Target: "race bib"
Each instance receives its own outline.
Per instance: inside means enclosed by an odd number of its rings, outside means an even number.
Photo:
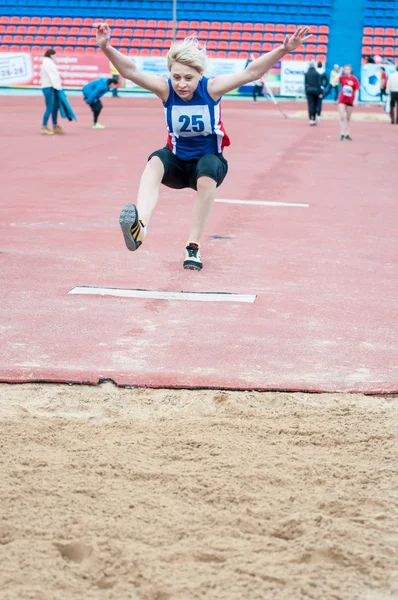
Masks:
[[[343,93],[344,96],[351,97],[353,94],[353,88],[349,85],[344,85],[342,89]]]
[[[200,105],[196,106],[192,105],[185,106],[181,105],[174,105],[172,108],[172,123],[173,133],[178,136],[187,137],[191,137],[201,135],[206,136],[212,134],[209,106],[205,105]]]

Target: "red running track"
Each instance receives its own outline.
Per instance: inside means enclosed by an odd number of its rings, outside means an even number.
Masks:
[[[93,132],[89,115],[80,98],[71,98],[80,121],[64,125],[68,135],[50,138],[38,135],[43,106],[42,98],[0,97],[2,187],[0,222],[1,308],[0,381],[16,382],[39,380],[97,383],[100,379],[112,379],[119,385],[166,387],[190,387],[390,393],[398,391],[398,245],[397,160],[398,128],[386,123],[358,122],[353,125],[353,142],[340,142],[337,121],[323,121],[318,128],[309,128],[305,120],[283,118],[269,103],[253,107],[249,102],[225,101],[223,117],[233,144],[226,152],[231,172],[217,194],[219,198],[310,203],[310,208],[216,204],[203,240],[204,270],[200,273],[182,270],[183,251],[189,230],[192,192],[164,190],[145,244],[136,254],[126,251],[118,225],[119,208],[134,199],[147,154],[165,142],[162,106],[154,99],[106,99],[102,120],[108,129]],[[67,295],[75,285],[174,291],[228,292],[258,295],[255,304],[167,301]]]

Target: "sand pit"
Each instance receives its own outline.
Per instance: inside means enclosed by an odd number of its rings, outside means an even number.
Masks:
[[[41,599],[224,600],[300,600],[383,600],[398,598],[397,467],[397,399],[359,396],[117,389],[111,383],[95,387],[30,384],[0,386],[1,457],[0,502],[0,593],[2,600]]]

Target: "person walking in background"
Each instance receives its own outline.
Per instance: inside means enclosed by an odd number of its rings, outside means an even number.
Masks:
[[[346,65],[340,69],[340,74],[339,81],[342,87],[339,98],[339,108],[341,131],[340,141],[347,140],[352,141],[350,134],[350,125],[353,108],[357,103],[360,86],[359,80],[353,74],[353,70],[351,65]]]
[[[45,100],[46,108],[43,118],[41,133],[43,135],[63,134],[64,132],[57,122],[60,107],[58,93],[62,88],[61,78],[56,64],[54,60],[57,52],[53,49],[49,49],[45,52],[41,69],[41,85]],[[51,115],[52,118],[53,130],[48,129],[48,122]]]
[[[264,83],[263,78],[261,78],[253,82],[253,93],[252,91],[253,97],[253,103],[257,103],[257,96],[265,97],[264,96],[264,91],[263,93],[264,87]]]
[[[388,79],[386,91],[390,96],[390,115],[392,124],[398,124],[398,65],[396,71],[391,74]],[[396,104],[396,113],[394,116],[394,110]]]
[[[315,64],[312,60],[308,70],[305,74],[305,90],[307,98],[309,117],[309,124],[312,126],[317,125],[316,116],[318,101],[322,94],[321,81],[321,77],[315,68]]]
[[[386,88],[387,90],[387,76],[386,71],[384,67],[380,67],[381,72],[380,75],[381,79],[380,80],[380,105],[382,106],[384,103],[384,97],[385,97],[387,93]]]
[[[330,74],[329,82],[323,93],[323,100],[329,95],[332,90],[334,91],[334,101],[337,102],[338,96],[338,91],[340,75],[340,69],[338,64],[335,64]]]
[[[113,79],[115,79],[119,86],[120,78],[120,74],[111,62],[109,62],[110,69],[110,73]],[[118,90],[118,86],[112,90],[112,97],[119,97]]]
[[[321,80],[321,92],[322,92],[318,99],[317,103],[316,116],[318,121],[320,120],[322,111],[322,107],[323,95],[324,91],[328,84],[328,80],[324,69],[323,63],[319,61],[317,65],[316,69],[320,76]]]
[[[82,90],[85,102],[89,105],[93,113],[93,129],[104,129],[104,126],[98,123],[98,117],[102,110],[103,106],[100,100],[108,91],[116,89],[119,81],[113,77],[111,78],[101,78],[90,82],[84,86]]]

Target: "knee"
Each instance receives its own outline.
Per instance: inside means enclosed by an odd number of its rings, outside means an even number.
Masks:
[[[163,177],[164,173],[164,167],[163,163],[159,157],[157,156],[152,156],[147,163],[146,168],[147,172],[148,171],[155,176],[157,176],[161,179]]]
[[[212,178],[205,176],[201,176],[197,181],[197,191],[199,192],[206,193],[210,193],[216,190],[216,182]]]

